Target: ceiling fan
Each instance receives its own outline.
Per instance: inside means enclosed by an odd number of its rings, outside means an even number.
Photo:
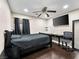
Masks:
[[[43,7],[41,11],[36,11],[32,12],[35,13],[42,12],[36,17],[40,17],[44,12],[47,16],[47,17],[51,16],[47,13],[49,12],[52,13],[56,13],[56,11],[54,10],[47,10],[47,7],[44,7],[44,9]]]

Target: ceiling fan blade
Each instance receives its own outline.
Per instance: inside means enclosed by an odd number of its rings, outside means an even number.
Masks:
[[[35,11],[31,13],[37,13],[42,11]]]
[[[46,13],[47,17],[49,17],[49,14]]]
[[[42,15],[40,14],[37,16],[40,17]]]
[[[55,13],[57,12],[53,10],[49,10],[46,12],[51,12]]]

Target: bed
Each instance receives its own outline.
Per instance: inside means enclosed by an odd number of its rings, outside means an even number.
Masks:
[[[16,53],[18,50],[20,51],[19,54],[22,55],[29,52],[30,51],[32,51],[46,46],[51,45],[50,41],[51,41],[49,36],[48,35],[40,34],[35,34],[21,35],[12,35],[11,32],[7,31],[6,32],[6,39],[7,37],[6,45],[7,47],[11,47],[15,50],[14,48],[17,47],[16,51],[17,49]],[[7,44],[7,42],[8,42],[8,43]]]
[[[11,43],[21,48],[21,49],[25,49],[29,48],[33,46],[43,45],[44,44],[49,43],[49,36],[41,34],[31,34],[27,35],[12,35],[11,39],[12,37]]]

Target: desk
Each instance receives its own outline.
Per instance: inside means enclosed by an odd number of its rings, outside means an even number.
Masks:
[[[50,33],[40,33],[40,34],[48,35],[50,39],[50,43],[52,48],[52,37],[57,37],[58,38],[58,44],[60,46],[60,38],[64,38],[64,36],[63,35],[58,35],[58,34],[50,34]],[[71,51],[73,51],[73,43],[72,43],[72,48],[70,48]],[[71,40],[73,42],[73,40]],[[70,39],[68,38],[70,40],[71,38]],[[66,48],[67,48],[67,47]],[[68,49],[69,49],[69,48]]]
[[[54,34],[44,33],[39,33],[41,34],[48,35],[50,39],[50,43],[52,47],[52,37],[57,37],[58,39],[58,44],[60,47],[60,38],[63,38],[63,35]]]

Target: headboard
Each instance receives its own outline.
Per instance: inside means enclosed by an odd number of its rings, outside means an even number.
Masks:
[[[5,42],[5,48],[7,48],[11,46],[11,36],[12,32],[7,30],[6,29],[4,34]]]

